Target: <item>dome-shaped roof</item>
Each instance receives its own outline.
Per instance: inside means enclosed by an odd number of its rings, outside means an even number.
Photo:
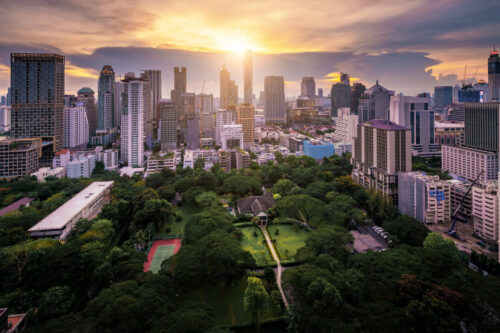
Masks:
[[[78,89],[78,93],[94,93],[94,91],[88,87],[84,87],[79,90]]]

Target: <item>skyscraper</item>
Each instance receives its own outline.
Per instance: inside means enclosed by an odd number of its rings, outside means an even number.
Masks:
[[[79,103],[83,103],[84,107],[85,107],[88,124],[88,128],[89,136],[95,135],[97,127],[97,111],[95,103],[94,92],[93,90],[87,87],[84,87],[77,91],[77,100]]]
[[[243,144],[245,148],[247,148],[253,145],[255,141],[254,140],[255,112],[254,107],[249,103],[239,104],[237,110],[237,123],[242,124],[243,136]]]
[[[495,152],[499,152],[499,123],[500,103],[465,103],[465,132],[464,137],[465,141],[464,145],[471,148]]]
[[[500,93],[500,59],[498,51],[494,48],[490,55],[488,59],[488,75],[489,95],[492,101],[499,101]]]
[[[147,72],[143,72],[140,76],[143,80],[144,84],[144,135],[151,139],[154,135],[154,129],[156,125],[156,122],[154,118],[153,107],[153,96],[152,83],[151,78]]]
[[[234,80],[230,80],[229,87],[230,88],[229,91],[230,91],[228,101],[228,106],[235,106],[239,103],[238,84],[237,86]]]
[[[118,81],[115,84],[114,106],[114,127],[117,128],[121,126],[121,108],[122,82]]]
[[[98,81],[98,97],[97,120],[97,130],[102,131],[106,131],[112,129],[114,125],[113,119],[114,107],[115,76],[112,66],[108,65],[104,65],[100,73]]]
[[[335,118],[338,116],[338,109],[342,107],[350,107],[351,95],[350,87],[342,83],[337,83],[331,86],[331,116]]]
[[[375,85],[373,86],[364,93],[359,100],[358,113],[360,123],[370,120],[375,119],[382,119],[389,120],[389,113],[390,97],[394,95],[394,91],[391,91],[380,85],[377,80]]]
[[[189,114],[187,117],[187,133],[186,148],[189,149],[199,149],[200,147],[200,115],[198,114],[192,113],[194,114]]]
[[[169,150],[173,150],[177,148],[177,121],[176,108],[175,104],[167,100],[161,100],[159,104],[161,118],[160,127],[160,134],[161,150],[165,151]]]
[[[301,83],[301,96],[306,96],[312,99],[315,98],[316,87],[314,77],[303,77]]]
[[[128,166],[135,167],[142,167],[144,158],[144,95],[147,94],[146,89],[148,89],[147,84],[143,78],[136,78],[132,76],[126,76],[123,81],[121,129],[121,159],[128,162]]]
[[[351,108],[351,114],[353,114],[357,115],[358,113],[359,104],[359,100],[364,93],[366,89],[366,87],[361,83],[354,83],[352,87],[351,88],[351,105],[350,110]]]
[[[453,87],[451,86],[437,86],[435,87],[435,91],[434,102],[435,106],[440,106],[451,105],[453,102]]]
[[[11,81],[12,95],[11,100],[12,104],[11,113],[11,138],[40,138],[44,141],[53,141],[53,152],[63,149],[63,119],[64,97],[64,80],[65,58],[61,55],[50,53],[12,53],[11,58]]]
[[[251,104],[253,104],[253,65],[252,54],[250,50],[246,50],[244,54],[244,103]]]
[[[85,105],[83,102],[79,102],[77,105],[69,106],[64,107],[64,147],[69,148],[78,148],[76,147],[86,148],[89,141],[89,128]]]
[[[222,146],[221,135],[224,125],[226,125],[230,124],[236,120],[235,117],[234,111],[221,109],[223,110],[217,110],[216,113],[216,126],[215,131],[216,145],[221,146]]]
[[[265,118],[266,122],[273,123],[285,123],[285,104],[284,81],[283,76],[266,76],[264,80],[264,110]]]
[[[151,85],[152,97],[152,119],[155,129],[158,125],[158,122],[160,118],[159,110],[158,105],[159,101],[162,97],[162,89],[161,70],[143,70],[149,77]]]
[[[220,100],[219,107],[222,108],[227,108],[227,106],[229,102],[229,96],[231,92],[230,83],[230,74],[225,67],[225,65],[224,64],[222,68],[220,71]]]
[[[323,89],[322,88],[318,88],[318,96],[319,98],[323,98]]]
[[[435,129],[434,122],[434,112],[430,107],[430,97],[418,97],[404,96],[401,94],[399,95],[390,97],[390,120],[395,123],[404,127],[411,129],[411,141],[412,149],[422,153],[439,150],[439,146],[434,144],[434,133]]]

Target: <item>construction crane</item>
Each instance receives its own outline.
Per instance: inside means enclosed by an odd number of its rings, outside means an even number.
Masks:
[[[484,170],[481,170],[481,171],[475,179],[472,184],[467,191],[460,202],[452,216],[453,216],[452,223],[450,228],[446,233],[451,236],[460,240],[460,241],[464,241],[465,240],[463,237],[459,236],[456,230],[455,231],[455,226],[457,218],[458,213],[463,203],[475,184],[479,179],[484,172]]]

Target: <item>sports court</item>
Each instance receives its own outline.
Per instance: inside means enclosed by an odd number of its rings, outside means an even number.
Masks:
[[[155,240],[152,245],[148,253],[147,260],[144,264],[143,269],[144,272],[150,271],[156,273],[161,269],[161,265],[164,260],[167,259],[176,253],[180,249],[181,245],[181,240],[179,237],[178,239],[160,240]]]

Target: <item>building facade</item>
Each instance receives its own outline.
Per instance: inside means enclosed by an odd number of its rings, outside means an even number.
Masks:
[[[335,154],[335,148],[333,144],[318,140],[303,140],[303,147],[304,155],[311,157],[317,160],[323,159],[324,157],[328,157]]]
[[[123,81],[122,108],[121,141],[121,159],[128,162],[128,167],[142,167],[144,163],[144,98],[146,86],[144,80],[140,78],[127,77]]]
[[[498,201],[498,181],[490,181],[488,182],[477,183],[472,189],[472,217],[474,233],[486,240],[497,242],[499,238]]]
[[[254,107],[250,104],[239,104],[237,110],[237,123],[242,124],[243,138],[243,144],[245,149],[254,144],[255,140],[254,139],[255,115],[255,111]]]
[[[216,124],[215,133],[216,145],[221,146],[222,146],[221,136],[223,128],[224,125],[228,125],[236,121],[236,116],[234,111],[228,110],[224,110],[220,109],[216,111]]]
[[[42,142],[41,138],[35,138],[31,139],[0,140],[0,179],[5,179],[20,178],[24,176],[30,175],[39,169],[39,159],[41,156],[42,151],[41,150]]]
[[[157,128],[160,117],[159,102],[162,97],[162,74],[161,70],[154,70],[144,70],[143,72],[148,76],[150,83],[151,92],[152,108],[151,106],[152,112],[152,117],[151,121],[153,122],[155,128]]]
[[[332,84],[331,91],[331,117],[336,118],[338,115],[338,109],[342,107],[350,107],[351,97],[351,88],[349,84],[339,83]]]
[[[434,87],[435,91],[434,102],[435,106],[442,106],[451,105],[453,102],[453,87],[451,86],[436,86],[435,89]]]
[[[244,103],[252,105],[253,103],[253,58],[252,54],[250,50],[246,50],[244,54],[244,69],[243,67],[244,75]]]
[[[499,123],[500,103],[465,103],[465,130],[464,145],[471,148],[494,152],[498,152],[499,140]]]
[[[63,146],[63,132],[64,82],[65,57],[61,55],[50,53],[12,53],[11,58],[11,90],[12,94],[11,121],[11,137],[15,139],[34,138],[40,137],[44,141],[51,141],[53,145],[53,152],[60,150]]]
[[[333,133],[333,137],[336,142],[351,142],[352,144],[353,139],[357,134],[358,116],[350,113],[350,108],[339,108],[339,111],[335,126],[335,132]]]
[[[89,128],[86,109],[83,103],[79,103],[75,106],[65,106],[63,118],[64,122],[64,147],[69,148],[86,147],[89,141]]]
[[[411,134],[410,130],[389,121],[380,119],[376,120],[371,120],[357,126],[358,135],[354,139],[352,158],[351,160],[353,167],[352,176],[354,181],[366,189],[373,189],[392,199],[394,205],[397,205],[398,193],[398,172],[407,172],[411,171]]]
[[[10,131],[11,111],[11,106],[1,105],[0,108],[0,133]]]
[[[451,214],[451,202],[450,189],[451,187],[449,182],[440,180],[438,176],[427,175],[422,172],[413,172],[401,173],[398,173],[398,209],[400,213],[408,215],[424,223],[433,224],[449,222]]]
[[[92,174],[95,167],[96,158],[94,154],[90,154],[85,156],[81,155],[82,156],[77,156],[70,161],[66,166],[66,176],[69,178],[89,178]]]
[[[284,80],[282,76],[266,76],[264,80],[264,107],[265,121],[268,123],[285,123],[286,119],[286,114],[284,84]],[[304,81],[301,83],[304,84]],[[314,78],[313,81],[314,85]],[[313,91],[314,94],[314,88]]]
[[[88,124],[89,132],[89,136],[92,136],[96,134],[97,124],[97,109],[95,104],[94,91],[88,87],[84,87],[77,91],[77,103],[83,103],[84,108],[85,107]]]
[[[108,65],[104,65],[100,73],[98,81],[98,97],[97,120],[97,130],[102,131],[106,131],[112,129],[114,125],[113,112],[114,114],[114,105],[115,83],[115,74],[112,66]]]
[[[221,146],[223,150],[231,149],[237,147],[243,150],[244,146],[244,133],[241,124],[236,124],[232,124],[224,125],[222,130],[221,137]]]
[[[490,54],[488,61],[488,77],[489,95],[492,101],[500,101],[500,59],[498,51],[497,52],[495,48]]]
[[[306,96],[312,99],[316,98],[316,86],[315,82],[314,77],[303,77],[301,83],[301,92],[300,96]]]
[[[442,155],[442,170],[447,171],[471,182],[477,178],[482,169],[484,171],[478,180],[483,181],[493,180],[497,179],[497,174],[499,170],[499,159],[498,154],[499,153],[465,147],[444,145],[441,147]]]
[[[167,100],[162,100],[159,104],[161,121],[160,124],[160,134],[161,150],[165,151],[177,149],[177,119],[176,108],[175,104]]]

